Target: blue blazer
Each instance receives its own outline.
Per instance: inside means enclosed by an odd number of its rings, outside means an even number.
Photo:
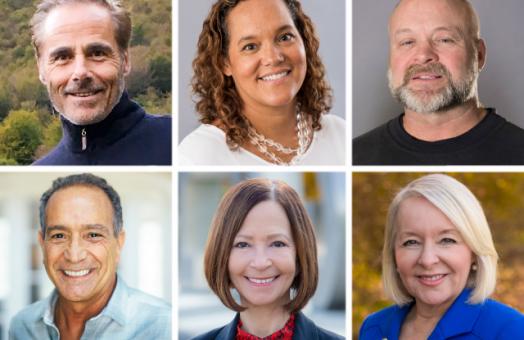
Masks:
[[[457,298],[442,317],[427,340],[455,339],[460,340],[480,340],[524,339],[524,315],[517,311],[501,303],[488,299],[484,303],[472,305],[465,302],[472,291],[466,288]],[[413,303],[402,307],[392,306],[384,309],[367,317],[361,327],[359,340],[398,340],[402,324],[413,304]]]
[[[295,340],[341,340],[345,338],[336,334],[318,327],[309,319],[303,314],[300,312],[296,314],[295,322],[295,326],[293,338]],[[193,340],[235,340],[237,326],[239,318],[239,314],[237,314],[232,322],[222,327],[215,329],[192,339]]]

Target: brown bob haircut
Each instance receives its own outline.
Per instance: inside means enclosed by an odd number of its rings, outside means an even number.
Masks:
[[[281,181],[265,179],[251,179],[240,182],[227,191],[220,203],[214,216],[209,234],[204,257],[204,265],[205,275],[210,287],[226,307],[239,312],[247,309],[236,303],[231,293],[232,284],[229,276],[228,263],[234,240],[250,210],[259,203],[264,201],[273,200],[282,206],[290,223],[291,231],[296,250],[297,274],[291,286],[295,291],[294,298],[283,307],[293,313],[303,308],[315,292],[318,281],[318,269],[316,240],[313,226],[297,193],[288,185]]]
[[[227,24],[227,17],[230,11],[240,2],[250,0],[218,0],[212,7],[203,24],[203,28],[197,44],[197,55],[193,61],[194,74],[192,80],[192,87],[196,102],[196,110],[200,115],[200,122],[206,124],[219,123],[225,129],[227,145],[234,149],[242,144],[246,140],[248,123],[242,113],[243,105],[232,78],[225,75],[223,71],[225,65],[224,61],[228,58],[229,36]],[[307,69],[304,81],[297,95],[297,102],[301,111],[312,119],[313,129],[321,130],[320,120],[321,114],[328,112],[331,108],[332,102],[332,91],[325,78],[325,68],[318,53],[319,43],[312,21],[303,11],[300,2],[296,0],[281,0],[286,4],[296,27],[304,43],[307,62]]]

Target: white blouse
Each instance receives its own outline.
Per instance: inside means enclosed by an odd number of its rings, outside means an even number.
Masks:
[[[183,139],[178,148],[178,165],[275,165],[242,148],[235,150],[230,150],[226,143],[226,139],[224,131],[213,125],[203,124],[196,129]],[[304,154],[296,165],[345,165],[345,121],[341,118],[332,114],[322,115],[321,121],[322,129],[319,131],[314,131],[313,139],[308,149]]]

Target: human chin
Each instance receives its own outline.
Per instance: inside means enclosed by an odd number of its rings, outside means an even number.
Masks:
[[[98,123],[106,118],[118,101],[120,96],[110,93],[108,89],[104,91],[97,93],[91,96],[83,97],[78,97],[70,95],[64,95],[63,105],[60,108],[59,104],[54,106],[60,114],[67,120],[76,125],[86,125]]]

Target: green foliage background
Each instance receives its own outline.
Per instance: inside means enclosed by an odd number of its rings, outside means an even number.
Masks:
[[[385,221],[388,207],[395,194],[411,181],[426,174],[420,173],[353,173],[353,228],[352,232],[353,242],[353,338],[357,339],[359,329],[364,318],[370,314],[392,304],[382,293],[381,276],[381,254]],[[466,185],[475,195],[481,203],[489,223],[499,257],[497,288],[493,298],[524,312],[524,240],[524,180],[524,173],[447,173]]]
[[[31,36],[29,22],[36,8],[37,0],[0,0],[0,161],[0,165],[11,164],[28,164],[49,152],[60,139],[61,131],[59,119],[51,114],[51,108],[45,87],[39,81],[34,53],[31,43]],[[158,114],[169,114],[171,110],[171,0],[125,0],[124,5],[131,13],[133,28],[130,52],[132,69],[126,81],[126,86],[131,98],[141,104],[148,112]],[[17,119],[6,119],[12,115],[31,117],[30,124],[13,124]],[[38,133],[34,128],[39,124]],[[9,136],[4,135],[9,130]]]

